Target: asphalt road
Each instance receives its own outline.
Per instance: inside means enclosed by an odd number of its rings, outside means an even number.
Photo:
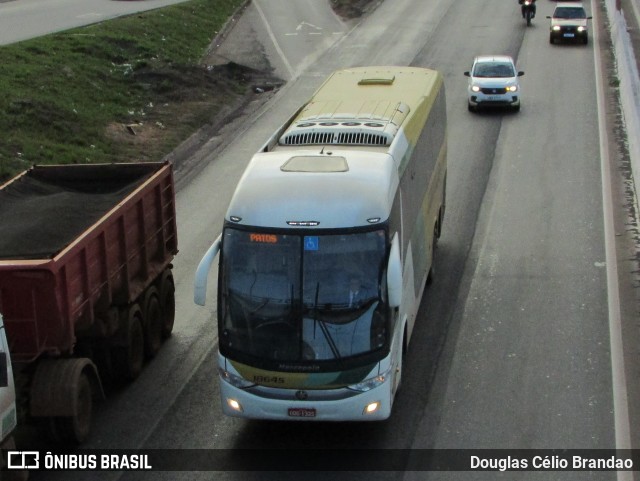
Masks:
[[[229,60],[258,69],[269,69],[278,77],[288,81],[295,78],[310,67],[331,45],[345,34],[349,27],[327,6],[327,2],[308,0],[298,0],[293,2],[284,0],[253,0],[245,11],[242,18],[233,28],[224,42],[217,50],[217,55],[225,60]]]
[[[103,21],[112,18],[141,11],[154,9],[181,2],[186,0],[137,0],[133,1],[117,0],[5,0],[0,2],[0,45],[8,44],[43,35]]]
[[[433,0],[397,0],[383,3],[358,25],[324,25],[331,35],[308,35],[287,51],[287,35],[293,26],[320,25],[316,18],[305,17],[307,9],[285,9],[272,22],[265,0],[257,0],[253,14],[252,41],[263,45],[268,63],[293,78],[267,105],[235,130],[232,141],[222,152],[200,152],[204,167],[193,173],[178,193],[177,206],[180,252],[175,264],[178,312],[174,334],[138,380],[102,406],[87,448],[402,448],[615,448],[620,436],[618,393],[612,370],[618,358],[610,328],[611,306],[605,239],[614,234],[605,230],[599,116],[597,42],[593,35],[589,45],[549,45],[546,19],[554,4],[541,2],[532,27],[526,28],[515,3],[507,8],[501,0]],[[442,70],[447,90],[449,137],[449,167],[446,217],[438,254],[437,279],[424,297],[405,366],[403,385],[389,422],[373,424],[326,424],[258,422],[222,417],[216,375],[215,282],[210,282],[206,309],[193,305],[193,275],[198,261],[221,229],[223,216],[236,183],[253,152],[306,99],[332,70],[365,64],[415,65]],[[471,114],[466,109],[466,76],[474,54],[505,53],[517,58],[519,70],[524,70],[522,111],[517,114],[498,112]],[[614,480],[616,473],[399,473],[345,473],[345,479],[585,479]],[[300,479],[297,473],[91,473],[95,480]],[[33,480],[85,479],[77,473],[34,473]],[[303,473],[305,479],[339,479],[339,473]],[[626,202],[618,197],[613,202],[617,209]]]

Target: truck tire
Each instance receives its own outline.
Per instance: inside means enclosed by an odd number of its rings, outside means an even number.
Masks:
[[[175,288],[171,270],[168,269],[163,273],[160,288],[160,294],[162,315],[163,319],[162,336],[165,339],[171,336],[175,320]]]
[[[89,358],[59,358],[57,359],[43,359],[38,362],[31,378],[31,384],[29,394],[29,412],[32,418],[44,418],[47,422],[51,436],[55,440],[59,442],[80,444],[88,437],[91,427],[94,399],[104,399],[104,394],[95,364]]]
[[[152,286],[146,290],[144,298],[144,339],[145,355],[148,360],[156,356],[162,345],[163,325],[164,320],[162,314],[158,290]]]
[[[86,440],[91,430],[91,426],[93,407],[93,394],[90,380],[87,375],[83,371],[77,380],[75,397],[76,399],[75,411],[74,415],[69,417],[55,417],[49,418],[49,429],[51,437],[56,441],[63,443],[81,444]]]
[[[115,375],[127,381],[132,381],[140,375],[144,362],[144,334],[142,322],[142,312],[138,304],[134,303],[127,308],[123,329],[121,342],[113,348],[112,355],[112,361],[114,368]]]

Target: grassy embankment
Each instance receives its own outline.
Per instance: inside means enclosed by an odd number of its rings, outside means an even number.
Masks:
[[[243,0],[192,0],[187,3],[108,21],[94,25],[0,47],[0,133],[0,181],[34,164],[145,161],[159,160],[214,115],[221,106],[232,98],[242,96],[248,87],[242,79],[205,69],[199,64],[212,39]]]

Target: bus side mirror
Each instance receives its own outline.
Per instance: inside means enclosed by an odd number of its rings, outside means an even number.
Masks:
[[[194,302],[199,305],[204,306],[206,302],[206,296],[208,277],[213,261],[220,250],[221,240],[221,234],[214,242],[204,255],[199,264],[195,273],[194,292]]]
[[[388,302],[390,307],[395,308],[400,306],[402,298],[402,265],[400,256],[399,235],[396,233],[393,238],[388,262],[387,273]]]
[[[9,380],[7,352],[0,352],[0,388],[8,387],[9,383],[8,378]]]

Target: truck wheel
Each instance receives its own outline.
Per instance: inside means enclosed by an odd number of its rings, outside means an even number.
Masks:
[[[124,336],[124,340],[123,345],[116,346],[113,350],[112,360],[115,370],[117,376],[128,381],[131,381],[137,378],[141,372],[144,361],[144,333],[142,323],[142,313],[138,304],[136,303],[128,307]]]
[[[78,379],[75,395],[76,400],[75,411],[74,415],[70,417],[54,417],[50,418],[49,423],[50,433],[54,440],[65,443],[69,443],[80,444],[85,441],[90,432],[93,408],[93,394],[91,384],[86,374],[82,373]]]
[[[162,333],[162,337],[166,339],[166,338],[170,337],[174,326],[175,318],[175,290],[173,278],[170,270],[166,270],[163,275],[161,285],[161,293],[160,297],[163,322]]]
[[[163,320],[158,291],[155,287],[149,287],[145,293],[144,314],[145,355],[149,359],[154,357],[160,349],[162,344]]]

